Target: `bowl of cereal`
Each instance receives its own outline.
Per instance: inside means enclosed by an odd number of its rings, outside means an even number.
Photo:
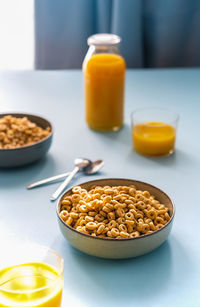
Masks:
[[[160,246],[167,238],[171,230],[174,216],[174,205],[168,195],[158,188],[147,183],[129,179],[102,179],[83,183],[68,190],[62,195],[57,204],[57,216],[60,229],[62,234],[72,246],[85,253],[102,258],[119,259],[135,257],[148,253]]]
[[[0,114],[0,167],[16,167],[25,165],[36,161],[43,157],[49,149],[52,141],[52,137],[53,133],[52,126],[49,121],[39,116],[29,114],[15,113],[11,113],[7,114]]]

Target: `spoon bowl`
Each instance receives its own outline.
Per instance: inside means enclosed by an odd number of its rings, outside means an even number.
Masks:
[[[104,165],[104,161],[102,160],[97,160],[95,161],[89,161],[91,162],[88,166],[83,169],[83,172],[88,175],[94,174],[98,172],[103,166]]]

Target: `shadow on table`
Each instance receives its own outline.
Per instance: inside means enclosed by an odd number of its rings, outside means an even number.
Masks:
[[[176,149],[174,153],[168,156],[160,157],[149,157],[141,155],[132,150],[128,152],[126,158],[128,162],[133,163],[133,162],[137,165],[142,165],[147,168],[149,167],[152,168],[152,164],[156,166],[160,166],[168,168],[176,166],[177,167],[184,167],[191,166],[195,163],[195,157],[191,156],[184,151],[179,149]]]
[[[120,143],[124,145],[122,146],[132,147],[131,140],[131,132],[130,128],[128,124],[124,124],[122,128],[118,131],[102,132],[95,131],[93,130],[89,130],[97,136],[99,136],[102,138],[108,139],[109,141],[110,147],[112,143],[116,143],[116,142],[120,144]]]
[[[0,168],[0,187],[8,187],[21,185],[23,183],[26,185],[40,178],[39,174],[43,172],[44,168],[45,169],[45,177],[52,176],[53,173],[54,175],[55,165],[55,161],[52,155],[48,154],[40,160],[25,166],[13,168]]]
[[[66,293],[71,289],[73,295],[77,295],[87,306],[104,306],[103,303],[107,302],[107,306],[125,306],[124,303],[128,306],[138,306],[137,304],[152,302],[156,302],[157,298],[164,292],[171,290],[171,283],[176,282],[176,278],[178,278],[180,292],[184,282],[187,281],[193,270],[192,261],[185,252],[184,247],[175,238],[171,236],[171,240],[166,242],[156,250],[143,256],[131,259],[123,260],[107,260],[86,255],[69,246],[60,245],[62,255],[65,261],[65,271],[67,283]],[[97,302],[93,299],[98,297]],[[176,268],[173,267],[175,262]]]
[[[146,166],[150,161],[150,163],[159,164],[167,167],[172,166],[178,163],[180,163],[184,165],[187,165],[192,162],[194,157],[189,156],[186,151],[184,151],[178,148],[176,148],[174,153],[168,156],[160,157],[150,157],[144,156],[139,154],[133,150],[130,126],[128,124],[124,124],[124,125],[119,131],[115,132],[99,132],[93,131],[93,133],[100,137],[104,140],[108,140],[109,142],[109,147],[112,148],[112,144],[114,146],[119,146],[122,154],[122,151],[124,155],[124,159],[131,162],[133,161],[136,163],[144,163]]]
[[[187,153],[179,149],[176,149],[174,153],[170,155],[161,157],[149,157],[143,156],[142,155],[143,159],[149,160],[156,164],[159,164],[168,167],[168,166],[172,166],[177,163],[178,163],[181,161],[182,164],[187,165],[194,160],[193,159],[193,158],[188,155],[187,154]],[[142,156],[138,154],[134,152],[134,154],[141,157]]]
[[[156,296],[157,291],[160,292],[165,291],[165,286],[170,279],[171,271],[171,251],[169,243],[167,242],[157,250],[148,254],[134,259],[120,260],[105,260],[103,259],[79,256],[75,252],[74,256],[79,262],[79,266],[84,265],[85,273],[90,275],[90,277],[95,285],[96,291],[102,295],[104,299],[118,302],[119,306],[123,306],[123,303],[134,302],[141,302],[144,298],[145,302],[147,299],[152,300],[154,296]]]

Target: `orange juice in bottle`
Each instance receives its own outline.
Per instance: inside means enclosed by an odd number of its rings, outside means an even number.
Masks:
[[[121,40],[119,36],[111,34],[96,34],[88,38],[88,44],[90,47],[83,63],[84,84],[85,94],[85,115],[88,126],[92,129],[101,131],[118,130],[123,125],[124,107],[124,86],[126,65],[124,59],[119,53],[118,46]]]

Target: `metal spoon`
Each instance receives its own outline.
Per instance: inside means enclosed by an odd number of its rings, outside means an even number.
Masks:
[[[92,162],[89,165],[83,169],[83,172],[88,175],[89,175],[93,174],[97,172],[103,167],[104,163],[104,161],[102,160],[97,160]]]
[[[61,174],[58,175],[43,179],[39,181],[33,183],[27,186],[27,189],[31,189],[36,187],[41,186],[48,183],[52,183],[57,181],[66,177],[71,173],[69,172]],[[91,175],[97,172],[103,167],[104,163],[104,161],[102,160],[97,160],[92,162],[89,159],[90,163],[87,167],[83,168],[83,170],[84,174],[89,175]]]
[[[75,167],[71,173],[70,174],[58,188],[52,195],[50,198],[51,201],[53,201],[57,199],[58,197],[63,191],[67,186],[72,179],[80,170],[81,169],[86,167],[89,166],[90,162],[90,160],[82,158],[78,158],[74,160]]]

